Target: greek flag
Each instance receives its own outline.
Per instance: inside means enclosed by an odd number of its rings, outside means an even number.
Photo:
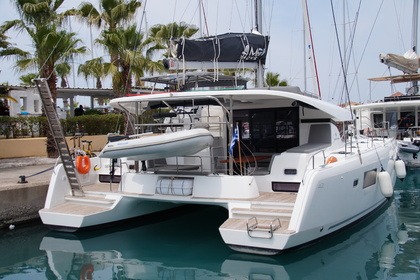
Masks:
[[[233,155],[233,149],[236,143],[239,139],[239,131],[238,124],[236,124],[236,126],[234,130],[234,132],[232,136],[232,138],[229,149],[229,154],[232,155]]]

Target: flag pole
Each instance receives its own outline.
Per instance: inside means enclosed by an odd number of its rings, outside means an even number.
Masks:
[[[240,169],[240,173],[241,177],[243,175],[242,172],[242,166],[241,153],[240,138],[240,130],[237,122],[236,125],[236,126],[238,130],[238,140],[237,138],[238,146],[239,161]]]

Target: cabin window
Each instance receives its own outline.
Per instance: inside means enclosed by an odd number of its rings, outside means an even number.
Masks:
[[[401,112],[400,114],[400,118],[398,121],[398,128],[401,129],[406,129],[415,125],[415,117],[414,112]]]
[[[237,123],[240,130],[240,134],[241,140],[249,151],[255,153],[278,153],[299,145],[299,113],[298,108],[294,107],[289,108],[280,108],[249,110],[234,111],[234,123]]]
[[[373,114],[374,128],[383,128],[384,126],[383,114]]]
[[[391,111],[386,113],[386,122],[389,128],[396,128],[396,127],[398,124],[397,112],[395,111]]]
[[[377,169],[376,168],[365,172],[364,175],[363,188],[366,188],[372,186],[376,184],[377,173]]]

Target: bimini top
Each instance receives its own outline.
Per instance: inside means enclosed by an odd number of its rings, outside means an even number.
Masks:
[[[115,108],[133,113],[140,114],[148,109],[168,107],[207,105],[218,105],[223,106],[228,110],[254,109],[258,109],[282,107],[296,107],[298,106],[302,108],[302,119],[331,119],[335,121],[352,121],[352,116],[349,109],[342,108],[337,105],[303,94],[297,87],[293,91],[261,89],[237,90],[206,91],[186,92],[173,92],[142,95],[118,98],[111,100],[110,105]],[[287,86],[286,89],[291,89]]]

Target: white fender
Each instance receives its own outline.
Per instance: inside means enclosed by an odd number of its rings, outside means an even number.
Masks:
[[[404,179],[406,176],[406,168],[405,164],[401,159],[397,159],[395,162],[395,169],[397,177],[397,178],[402,179]]]
[[[390,174],[386,171],[380,171],[378,175],[378,182],[379,180],[380,189],[383,195],[388,198],[392,196],[393,194],[393,186]]]

